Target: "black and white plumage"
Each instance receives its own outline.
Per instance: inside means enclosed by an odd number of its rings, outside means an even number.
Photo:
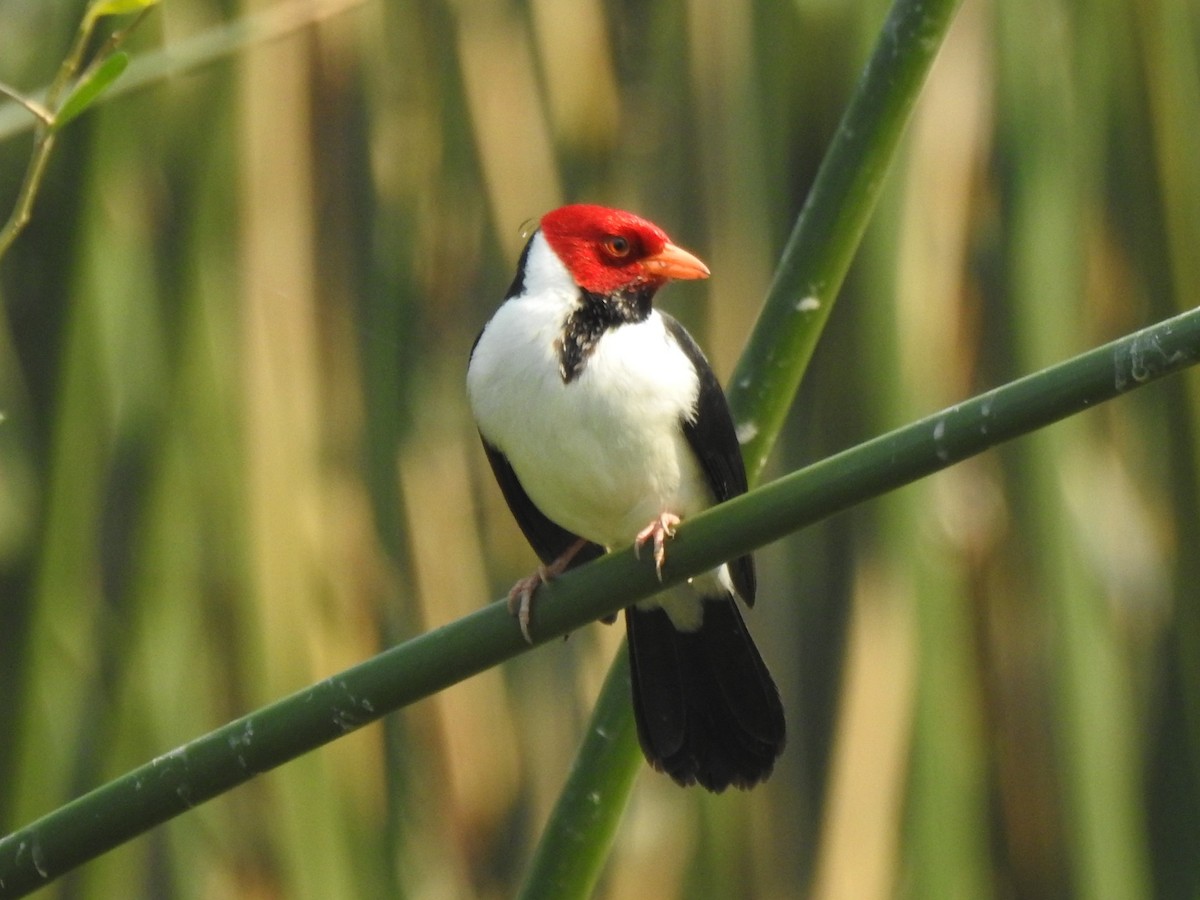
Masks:
[[[539,583],[615,547],[651,543],[660,573],[675,523],[745,491],[748,486],[733,423],[724,395],[700,349],[677,321],[652,307],[655,292],[671,278],[704,278],[709,271],[700,260],[671,243],[662,229],[628,212],[576,204],[547,213],[526,246],[505,301],[485,327],[471,352],[467,390],[489,461],[512,512],[544,566],[514,587],[509,600],[527,638],[532,595]],[[786,736],[779,693],[741,618],[734,596],[752,606],[756,588],[753,558],[748,555],[625,609],[638,735],[648,760],[683,785],[698,783],[711,790],[750,787],[769,776]]]

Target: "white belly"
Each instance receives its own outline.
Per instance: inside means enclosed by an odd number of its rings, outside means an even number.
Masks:
[[[549,518],[572,532],[609,548],[630,543],[638,531],[664,511],[684,518],[710,505],[714,499],[680,426],[682,419],[692,413],[699,388],[696,373],[655,312],[643,323],[619,326],[602,336],[580,374],[568,384],[560,376],[556,345],[565,314],[561,300],[524,298],[507,302],[489,324],[474,352],[467,382],[475,416],[483,437],[505,454],[533,503]],[[543,323],[531,332],[530,322]]]

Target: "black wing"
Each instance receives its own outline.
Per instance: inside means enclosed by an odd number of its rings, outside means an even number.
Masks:
[[[660,312],[669,335],[675,339],[699,375],[699,392],[693,417],[682,422],[683,431],[707,478],[717,502],[723,502],[746,492],[748,487],[744,464],[731,413],[720,385],[700,348],[679,322],[669,315]],[[734,588],[749,607],[755,600],[756,578],[752,555],[745,555],[728,563]]]
[[[494,474],[512,514],[526,538],[543,564],[550,564],[579,540],[578,536],[563,528],[544,515],[530,499],[505,455],[481,436],[483,445]],[[571,569],[602,556],[605,550],[597,544],[587,543],[573,558],[567,568]]]

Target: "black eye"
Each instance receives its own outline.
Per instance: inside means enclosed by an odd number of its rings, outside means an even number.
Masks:
[[[611,256],[619,259],[628,256],[631,251],[631,246],[629,240],[621,236],[613,235],[605,239],[603,246],[605,251]]]

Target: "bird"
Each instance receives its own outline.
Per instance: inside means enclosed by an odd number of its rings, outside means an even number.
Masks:
[[[519,527],[541,561],[537,571],[513,585],[507,603],[528,642],[535,590],[544,582],[616,548],[649,548],[660,580],[677,524],[748,489],[733,417],[719,383],[699,346],[677,320],[654,307],[655,294],[669,281],[708,278],[710,269],[697,257],[673,243],[660,227],[628,211],[577,203],[545,213],[529,237],[504,300],[484,326],[471,350],[467,374],[469,403],[493,474]],[[785,717],[778,689],[742,618],[737,603],[754,604],[757,580],[752,555],[744,556],[624,608],[631,667],[632,701],[639,743],[650,765],[684,786],[698,784],[716,794],[731,786],[746,790],[768,778],[785,744]]]

